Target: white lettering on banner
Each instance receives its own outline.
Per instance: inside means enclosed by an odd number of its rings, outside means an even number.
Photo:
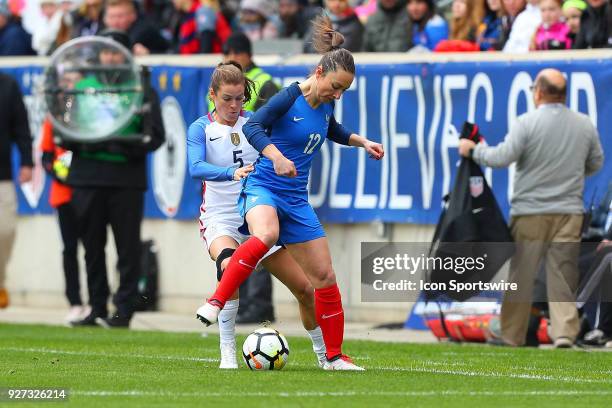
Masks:
[[[452,123],[451,125],[453,109],[452,98],[451,91],[458,90],[467,89],[467,79],[466,75],[446,75],[444,78],[443,88],[445,113],[444,118],[441,145],[441,150],[443,173],[443,178],[442,197],[448,193],[450,188],[451,174],[449,159],[449,148],[455,149],[458,145],[458,132]]]
[[[341,150],[349,147],[337,143],[333,143],[333,148],[330,185],[329,204],[330,208],[350,208],[352,199],[352,194],[345,194],[337,193],[337,187],[340,174],[341,154]],[[342,98],[336,101],[334,115],[338,123],[342,123],[343,107]]]
[[[384,147],[388,145],[388,123],[387,119],[389,114],[388,109],[389,76],[385,75],[382,80],[381,93],[380,115],[381,137],[381,143]],[[381,209],[386,207],[388,192],[389,157],[389,155],[385,155],[382,160],[381,167],[380,192],[378,206]]]
[[[472,80],[472,83],[470,89],[468,104],[468,122],[475,123],[476,106],[478,93],[481,88],[485,93],[485,119],[488,123],[492,121],[493,111],[493,88],[489,77],[485,74],[480,72],[476,74]],[[485,178],[491,187],[493,182],[492,177],[492,169],[488,167],[485,170]]]
[[[531,77],[527,72],[521,71],[514,78],[512,82],[508,97],[508,112],[507,121],[508,127],[507,132],[511,129],[516,119],[519,115],[517,112],[518,104],[518,99],[521,93],[525,96],[527,104],[527,112],[533,111],[535,107],[530,86],[532,85],[533,81]],[[514,163],[509,166],[508,173],[508,187],[507,192],[508,202],[511,202],[513,191],[514,177],[516,165]]]
[[[412,183],[421,182],[422,208],[429,209],[438,207],[433,187],[441,184],[441,197],[449,192],[454,163],[449,162],[455,156],[458,143],[458,132],[456,128],[463,120],[454,110],[457,105],[467,103],[467,120],[473,122],[488,123],[492,133],[489,138],[498,138],[510,128],[520,114],[519,107],[531,111],[535,109],[532,94],[530,90],[533,80],[527,71],[517,73],[512,79],[509,90],[496,100],[491,78],[483,72],[476,73],[469,81],[467,75],[437,75],[433,77],[425,95],[424,82],[420,76],[386,75],[376,84],[369,82],[367,76],[357,77],[350,89],[358,92],[358,107],[351,110],[351,115],[359,114],[359,134],[368,137],[368,120],[380,120],[380,140],[387,152],[375,174],[367,173],[368,163],[365,151],[358,148],[356,164],[356,180],[353,192],[342,183],[341,168],[342,154],[348,154],[341,145],[324,143],[321,149],[321,177],[320,186],[316,192],[311,192],[310,201],[315,209],[327,203],[331,209],[408,209],[420,206],[413,197],[419,187],[411,183],[411,189],[400,194],[399,183],[402,177],[410,177]],[[567,74],[571,109],[586,111],[592,121],[597,122],[597,103],[594,83],[590,74],[586,72],[575,72]],[[417,148],[421,178],[400,173],[405,151],[399,149]],[[410,130],[414,124],[414,144],[408,130],[398,131],[398,118],[409,110],[416,114],[416,123],[407,125]],[[367,84],[374,88],[380,84],[380,112],[368,112],[368,102],[377,103],[368,99]],[[503,121],[504,117],[494,118],[494,108],[496,102],[506,105],[508,129],[490,126],[495,120]],[[508,201],[512,197],[515,168],[514,163],[508,170]],[[335,116],[338,122],[342,122],[343,104],[341,99],[336,104]],[[489,185],[493,186],[492,169],[487,167],[484,172]],[[408,103],[410,90],[415,93],[416,107]],[[436,168],[440,164],[442,168],[442,177],[436,175]],[[586,104],[578,105],[581,97]],[[370,135],[374,140],[379,135]],[[439,155],[437,151],[438,142],[440,147]],[[339,194],[338,188],[345,190]]]
[[[398,103],[400,91],[413,89],[413,84],[412,77],[408,76],[394,76],[392,83],[391,91],[390,116],[390,138],[391,174],[390,185],[391,189],[388,207],[391,209],[410,209],[412,206],[412,195],[399,195],[398,188],[398,181],[399,164],[398,149],[403,148],[408,148],[410,145],[410,138],[408,133],[401,133],[397,131],[397,115],[402,114],[402,110],[409,107],[405,106],[400,110],[398,107]]]
[[[358,153],[357,184],[354,203],[354,208],[365,209],[372,209],[376,207],[377,198],[376,194],[364,194],[365,179],[366,157],[365,149],[359,148]],[[367,138],[367,110],[366,87],[366,76],[360,76],[358,80],[359,110],[359,134],[362,136]]]
[[[417,119],[417,147],[419,154],[420,164],[422,175],[422,184],[423,208],[427,209],[431,208],[432,197],[435,175],[435,148],[441,113],[441,78],[439,75],[434,77],[433,95],[434,99],[434,111],[429,131],[428,142],[427,149],[428,147],[427,155],[425,152],[425,143],[423,139],[424,133],[425,105],[423,92],[420,77],[415,77],[418,103],[420,107]]]
[[[570,109],[578,111],[579,105],[579,94],[581,90],[586,94],[587,108],[587,113],[593,125],[597,128],[597,105],[595,91],[593,81],[591,75],[586,72],[573,72],[570,77],[571,78]]]

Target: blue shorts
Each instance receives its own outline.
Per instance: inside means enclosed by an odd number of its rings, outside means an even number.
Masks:
[[[269,205],[276,209],[279,220],[279,243],[283,245],[306,242],[326,236],[323,228],[314,210],[305,197],[282,195],[277,194],[262,186],[252,185],[246,182],[238,199],[238,208],[242,217],[245,218],[247,213],[256,206],[261,205]],[[245,226],[244,224],[240,232],[244,231]]]

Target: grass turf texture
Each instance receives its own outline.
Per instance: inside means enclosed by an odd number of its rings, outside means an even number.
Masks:
[[[66,388],[70,390],[69,405],[81,407],[222,406],[272,406],[333,407],[346,406],[479,407],[506,406],[569,407],[608,407],[612,398],[612,353],[565,350],[514,349],[475,345],[437,344],[399,344],[363,341],[346,341],[344,350],[369,371],[363,373],[327,372],[317,368],[308,338],[288,338],[291,354],[286,368],[277,372],[250,372],[240,359],[238,371],[218,370],[218,337],[214,334],[204,337],[197,333],[185,334],[87,328],[71,329],[62,327],[0,324],[0,387],[33,388]],[[242,345],[245,336],[239,336],[237,344]],[[0,406],[15,406],[1,401]],[[51,406],[47,401],[36,405]],[[18,406],[31,406],[35,404],[23,403]]]

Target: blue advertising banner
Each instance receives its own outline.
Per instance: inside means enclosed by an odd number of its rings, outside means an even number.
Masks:
[[[336,119],[352,130],[384,144],[386,152],[384,160],[377,162],[367,158],[363,151],[326,142],[314,162],[310,185],[311,201],[323,223],[346,223],[374,221],[429,224],[436,223],[441,209],[441,199],[451,188],[459,157],[457,151],[458,134],[465,119],[478,123],[489,145],[500,143],[517,116],[534,109],[530,87],[536,75],[544,66],[541,62],[532,61],[500,62],[471,62],[376,64],[359,65],[353,85],[336,105]],[[154,66],[152,80],[160,95],[168,142],[150,158],[150,188],[147,193],[145,213],[149,217],[167,217],[192,220],[197,217],[201,200],[201,183],[189,177],[185,155],[185,132],[191,122],[206,112],[205,96],[212,68]],[[594,195],[602,196],[612,175],[612,161],[608,157],[612,151],[612,99],[608,96],[612,85],[612,60],[546,61],[546,66],[560,69],[568,78],[568,105],[573,109],[587,114],[599,130],[606,157],[604,168],[596,175],[586,180],[585,200],[588,204]],[[21,67],[7,70],[19,79],[30,111],[33,135],[37,135],[45,108],[31,91],[42,71],[37,67]],[[38,174],[38,186],[20,193],[19,211],[23,214],[49,212],[44,174]],[[486,175],[504,212],[508,214],[514,170],[508,169],[486,169]],[[306,77],[312,66],[264,66],[282,86]]]

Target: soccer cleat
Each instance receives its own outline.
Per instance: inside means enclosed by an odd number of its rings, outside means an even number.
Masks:
[[[218,305],[211,304],[210,302],[219,303],[215,300],[210,300],[198,308],[196,312],[196,318],[200,320],[204,324],[208,327],[217,322],[218,316],[222,308]]]
[[[333,370],[356,371],[365,371],[365,369],[354,364],[348,356],[342,354],[335,357],[330,360],[326,360],[326,361],[323,367],[324,370]]]
[[[221,355],[221,359],[219,367],[221,369],[237,369],[238,367],[236,357],[236,342],[230,342],[228,343],[221,343],[220,346]]]

